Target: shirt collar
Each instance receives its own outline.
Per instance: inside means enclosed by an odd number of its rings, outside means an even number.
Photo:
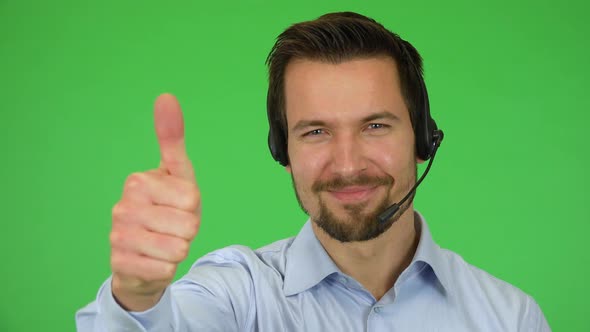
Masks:
[[[329,256],[315,235],[312,228],[310,219],[308,220],[295,238],[287,252],[287,257],[284,284],[283,289],[287,297],[304,291],[316,285],[328,276],[334,273],[341,272]]]
[[[420,237],[417,249],[410,265],[411,266],[416,262],[423,262],[429,265],[445,290],[445,291],[450,292],[452,285],[452,274],[443,250],[434,242],[425,219],[421,214],[415,211],[415,223],[416,231],[420,231]]]
[[[315,235],[312,228],[310,219],[308,220],[293,241],[287,252],[287,257],[284,284],[283,289],[286,296],[297,294],[315,286],[328,276],[332,274],[341,272],[332,260]],[[418,246],[410,267],[417,262],[423,262],[429,265],[445,290],[449,291],[452,284],[451,272],[445,259],[443,250],[434,242],[426,222],[422,215],[415,211],[415,226],[417,231],[420,231],[420,237]]]

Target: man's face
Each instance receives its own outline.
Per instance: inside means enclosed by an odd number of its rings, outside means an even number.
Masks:
[[[288,126],[288,151],[290,163],[286,170],[291,173],[297,197],[301,206],[310,216],[312,220],[332,237],[343,242],[368,240],[381,234],[391,226],[393,219],[381,225],[377,221],[377,216],[390,205],[402,199],[415,183],[416,167],[414,136],[409,114],[402,95],[397,69],[393,59],[385,57],[348,60],[340,64],[298,59],[288,64],[285,74],[286,113]]]

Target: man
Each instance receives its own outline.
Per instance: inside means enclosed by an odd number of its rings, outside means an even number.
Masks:
[[[422,73],[422,61],[417,51],[408,43],[369,18],[353,13],[335,13],[294,25],[280,35],[269,56],[268,116],[270,125],[269,144],[274,158],[291,174],[298,201],[310,218],[298,235],[254,251],[238,245],[218,250],[198,260],[185,277],[170,286],[178,263],[184,259],[200,224],[200,195],[184,145],[183,122],[179,105],[171,94],[159,97],[155,105],[156,131],[162,154],[159,169],[131,175],[126,181],[122,197],[113,210],[111,266],[113,274],[102,286],[95,301],[76,313],[79,331],[550,331],[537,302],[518,289],[466,263],[460,256],[438,247],[433,241],[424,218],[413,209],[412,200],[416,182],[417,162],[432,159],[443,137],[430,117]]]

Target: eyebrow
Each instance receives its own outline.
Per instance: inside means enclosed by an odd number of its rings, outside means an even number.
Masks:
[[[399,117],[387,111],[384,111],[376,113],[367,116],[360,121],[364,123],[382,119],[387,119],[392,120],[397,122],[401,119]],[[300,120],[292,129],[292,131],[295,132],[303,129],[309,127],[321,126],[325,126],[326,122],[319,120]]]
[[[397,122],[400,121],[400,118],[394,114],[387,111],[383,111],[381,112],[372,114],[364,118],[363,118],[362,122],[369,122],[381,119],[389,119]]]

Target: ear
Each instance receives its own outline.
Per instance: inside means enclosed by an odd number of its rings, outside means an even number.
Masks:
[[[416,157],[416,161],[418,164],[422,164],[426,161],[418,157]]]
[[[286,165],[288,166],[285,166],[285,170],[290,174],[292,174],[292,171],[290,165]]]

